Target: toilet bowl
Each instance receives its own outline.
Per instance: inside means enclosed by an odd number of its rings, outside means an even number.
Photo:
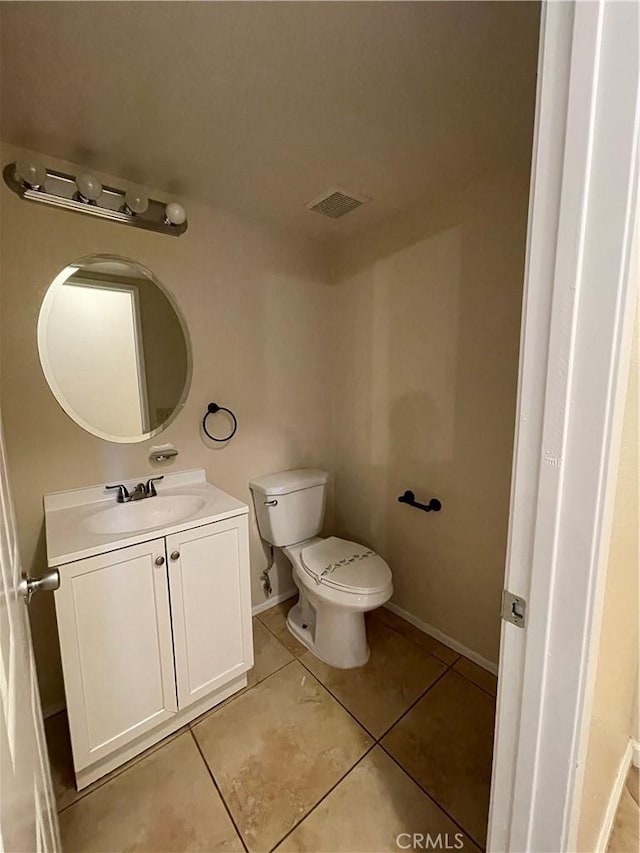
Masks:
[[[292,565],[292,575],[299,592],[299,600],[289,612],[287,623],[289,631],[318,658],[333,667],[347,669],[365,665],[369,656],[364,613],[380,606],[390,599],[393,590],[391,569],[381,557],[365,546],[335,537],[321,538],[317,536],[323,524],[328,474],[314,469],[297,469],[255,479],[250,483],[259,530],[263,539],[281,549]]]
[[[328,539],[316,538],[282,549],[292,564],[294,581],[299,591],[299,600],[289,612],[287,622],[290,632],[322,661],[337,668],[347,669],[364,665],[369,657],[364,614],[382,605],[389,600],[393,592],[391,571],[383,559],[370,550],[356,543],[332,537]]]

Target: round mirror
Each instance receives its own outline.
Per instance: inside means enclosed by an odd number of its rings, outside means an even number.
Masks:
[[[41,308],[38,326],[38,348],[43,371],[53,394],[66,413],[84,429],[106,440],[117,442],[138,442],[156,435],[171,422],[184,404],[190,383],[191,357],[187,329],[170,294],[148,270],[133,261],[107,255],[85,258],[66,267],[50,285]]]

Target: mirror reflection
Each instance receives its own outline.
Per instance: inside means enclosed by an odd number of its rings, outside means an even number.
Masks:
[[[89,432],[111,441],[124,442],[140,441],[155,435],[168,425],[184,403],[190,378],[190,349],[185,325],[171,297],[157,279],[146,269],[133,261],[107,256],[93,256],[70,265],[58,275],[48,290],[40,312],[38,340],[41,363],[51,390],[66,413]]]

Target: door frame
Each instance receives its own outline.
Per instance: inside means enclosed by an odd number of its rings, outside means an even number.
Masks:
[[[525,630],[503,621],[488,847],[492,851],[563,851],[575,848],[602,608],[613,505],[613,481],[617,466],[637,288],[630,266],[637,201],[638,107],[638,47],[630,34],[639,19],[637,3],[579,2],[544,2],[542,11],[517,410],[505,588],[527,600],[527,622]]]

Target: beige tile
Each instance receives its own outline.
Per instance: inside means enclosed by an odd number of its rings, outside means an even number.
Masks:
[[[238,691],[215,707],[201,715],[189,725],[193,727],[224,705],[228,704],[263,680],[294,659],[292,654],[264,627],[257,617],[253,617],[253,624],[254,666],[247,674],[247,686]]]
[[[191,735],[187,731],[113,779],[67,808],[59,815],[62,845],[65,852],[76,851],[106,851],[110,853],[142,851],[242,851],[242,845]]]
[[[58,812],[88,793],[98,788],[110,779],[118,775],[170,741],[182,733],[185,729],[178,730],[116,769],[82,790],[78,792],[76,787],[71,745],[66,710],[50,717],[45,720],[45,730],[54,791]]]
[[[408,708],[420,695],[446,668],[441,662],[381,622],[372,620],[368,626],[368,638],[371,651],[369,660],[365,666],[348,670],[335,669],[320,661],[308,651],[301,660],[316,676],[375,737],[381,736]]]
[[[640,804],[640,771],[638,767],[632,766],[629,771],[626,782],[626,786],[636,804]]]
[[[45,729],[54,793],[58,810],[68,806],[80,796],[76,789],[67,713],[63,711],[45,719]]]
[[[607,848],[608,853],[637,853],[640,849],[640,809],[633,797],[630,789],[627,783],[623,789],[616,813],[612,830]]]
[[[380,620],[449,666],[459,657],[458,653],[421,630],[385,607],[381,607],[371,613],[369,618]]]
[[[258,619],[269,629],[288,650],[293,655],[298,658],[307,651],[306,647],[297,640],[290,632],[286,623],[286,618],[289,611],[297,601],[297,597],[293,597],[258,615]]]
[[[253,851],[269,850],[300,820],[357,761],[371,744],[370,738],[298,662],[292,662],[194,727],[193,731],[248,847]]]
[[[383,744],[410,774],[465,830],[479,844],[485,846],[490,786],[494,714],[494,699],[451,669],[384,738]]]
[[[465,657],[461,657],[454,665],[455,670],[481,688],[485,690],[495,697],[497,693],[497,677],[485,669],[481,667]]]
[[[256,617],[253,621],[254,667],[248,672],[248,687],[254,686],[292,660],[293,656]]]
[[[477,847],[420,789],[381,748],[375,746],[302,823],[298,825],[277,849],[301,853],[374,853],[399,850],[398,837],[405,833],[400,839],[400,844],[407,844],[413,834],[428,835],[435,845],[427,849],[453,849],[476,851]]]

